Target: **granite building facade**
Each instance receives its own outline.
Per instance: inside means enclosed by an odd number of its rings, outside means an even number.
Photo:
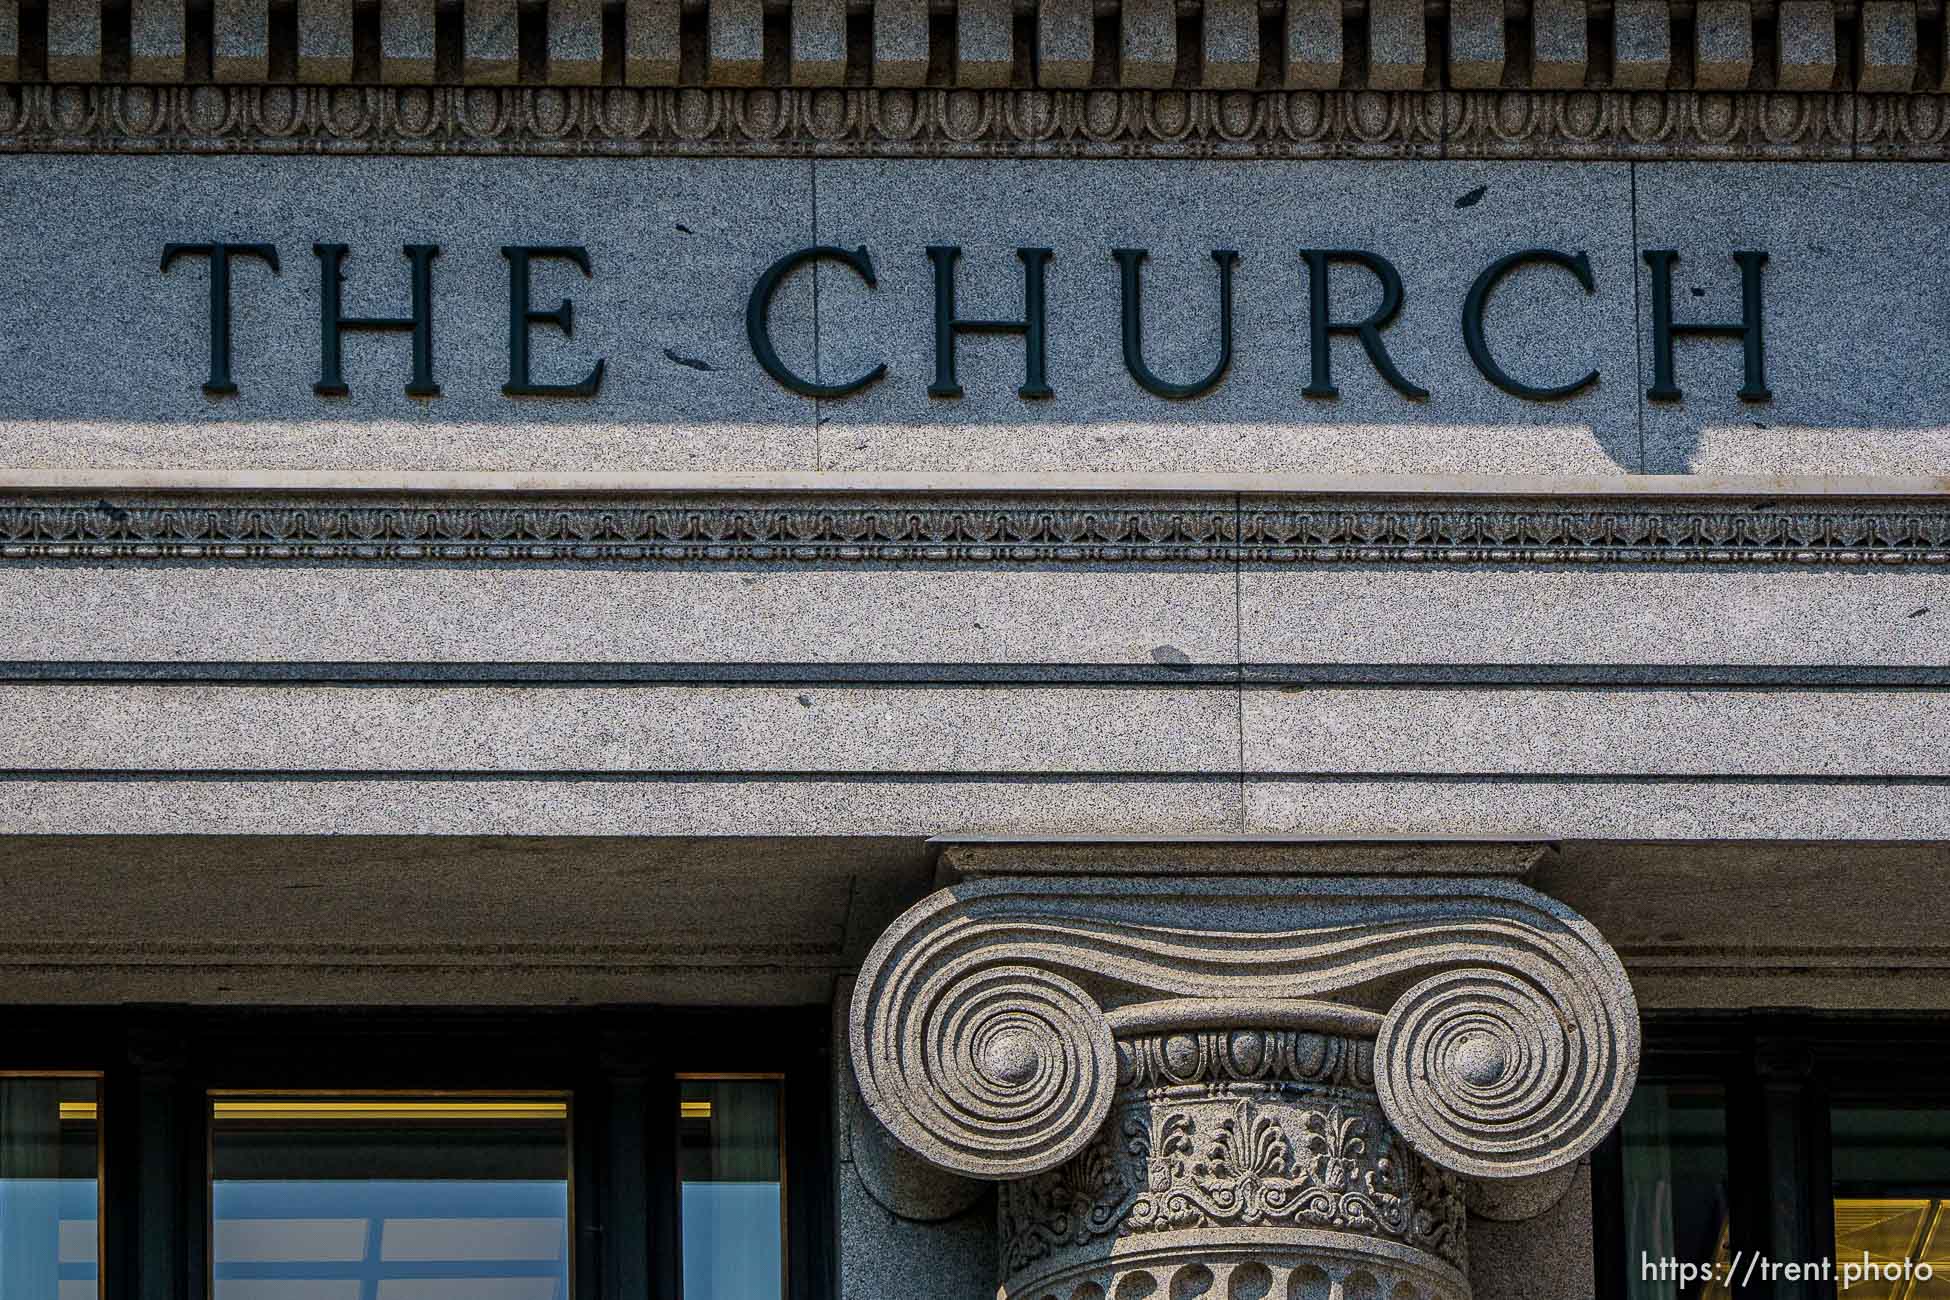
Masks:
[[[1923,0],[0,0],[0,1300],[1727,1300],[1950,1295],[1950,949],[1941,938],[1950,783],[1950,370],[1950,19]]]

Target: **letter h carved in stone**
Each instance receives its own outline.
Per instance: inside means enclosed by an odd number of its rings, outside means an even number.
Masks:
[[[1638,1062],[1638,1010],[1621,964],[1593,927],[1567,908],[1513,880],[1472,877],[1017,877],[967,879],[925,898],[882,935],[863,967],[850,1013],[851,1054],[865,1104],[901,1144],[943,1169],[1000,1183],[1001,1300],[1105,1300],[1205,1296],[1222,1300],[1468,1300],[1464,1181],[1532,1179],[1575,1163],[1612,1129],[1629,1097]]]

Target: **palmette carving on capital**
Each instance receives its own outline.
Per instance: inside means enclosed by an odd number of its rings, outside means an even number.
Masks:
[[[1003,1274],[1018,1278],[1063,1269],[1100,1246],[1195,1230],[1315,1230],[1385,1240],[1434,1255],[1460,1272],[1466,1267],[1463,1204],[1458,1180],[1408,1147],[1383,1117],[1373,1090],[1371,1041],[1308,1031],[1235,1029],[1148,1036],[1119,1041],[1120,1089],[1110,1120],[1083,1151],[1055,1169],[1003,1185],[1000,1201]]]

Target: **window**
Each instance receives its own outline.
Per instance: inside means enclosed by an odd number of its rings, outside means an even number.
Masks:
[[[1830,1109],[1836,1262],[1855,1266],[1849,1300],[1950,1300],[1950,1109],[1845,1102]],[[1927,1266],[1930,1276],[1922,1277],[1918,1264]]]
[[[1716,1083],[1647,1083],[1637,1090],[1619,1127],[1619,1142],[1623,1179],[1627,1256],[1630,1261],[1675,1259],[1717,1263],[1722,1274],[1730,1255],[1725,1089]],[[1628,1294],[1635,1300],[1709,1300],[1719,1294],[1705,1279],[1684,1281],[1640,1268],[1628,1276]]]
[[[1950,1057],[1950,1020],[1890,1018],[1751,1017],[1648,1018],[1641,1079],[1617,1133],[1593,1156],[1593,1197],[1601,1295],[1609,1300],[1725,1300],[1748,1294],[1784,1300],[1950,1300],[1950,1084],[1941,1067]]]
[[[824,1011],[447,1013],[61,1010],[0,1012],[0,1296],[7,1300],[124,1300],[163,1293],[184,1300],[827,1300],[831,1292],[830,1018]]]
[[[681,1080],[679,1108],[683,1294],[687,1299],[725,1297],[729,1300],[781,1300],[785,1290],[782,1116],[782,1091],[778,1078],[691,1078]]]
[[[58,1300],[95,1300],[100,1294],[100,1081],[95,1076],[0,1074],[0,1297],[49,1297]]]
[[[219,1094],[210,1101],[212,1297],[221,1300],[571,1300],[569,1107],[567,1097],[446,1096],[435,1098],[364,1095],[310,1097]]]

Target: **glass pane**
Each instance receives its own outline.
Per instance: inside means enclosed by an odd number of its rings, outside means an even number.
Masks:
[[[13,1300],[95,1300],[99,1293],[99,1080],[92,1078],[0,1077],[0,1297]]]
[[[569,1109],[563,1098],[221,1095],[211,1099],[213,1188],[210,1256],[214,1300],[570,1300]]]
[[[1877,1106],[1835,1105],[1831,1112],[1837,1280],[1839,1293],[1851,1300],[1950,1300],[1950,1213],[1946,1213],[1946,1198],[1950,1198],[1950,1110]]]
[[[1724,1300],[1729,1295],[1724,1280],[1731,1253],[1727,1194],[1726,1117],[1724,1090],[1717,1084],[1640,1084],[1621,1123],[1628,1276],[1627,1294],[1634,1300]],[[1676,1265],[1692,1266],[1682,1273]]]
[[[689,1079],[680,1080],[680,1160],[684,1300],[782,1300],[784,1292],[781,1117],[782,1083],[777,1079]]]

